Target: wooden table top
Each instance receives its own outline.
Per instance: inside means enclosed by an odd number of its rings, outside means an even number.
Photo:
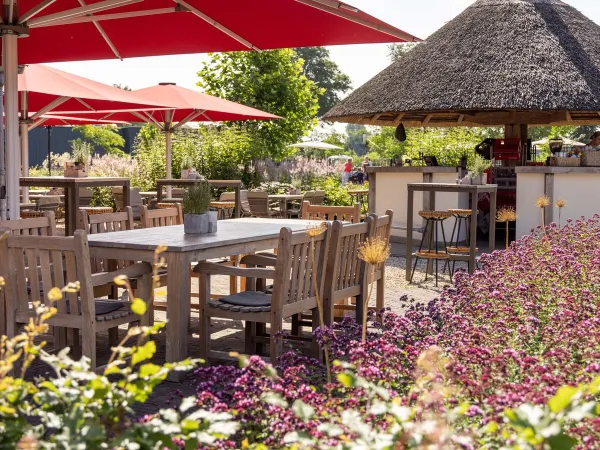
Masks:
[[[71,185],[105,186],[129,184],[131,179],[123,177],[75,177],[53,176],[43,176],[41,177],[20,177],[20,185],[25,186],[63,187]]]
[[[369,190],[350,190],[349,189],[348,194],[356,196],[361,195],[367,195],[369,192]]]
[[[157,195],[157,191],[143,191],[138,193],[141,195],[139,196],[144,197],[156,197]]]
[[[273,194],[268,196],[270,198],[268,199],[277,200],[300,200],[304,198],[304,194]]]
[[[485,192],[492,193],[497,192],[497,185],[493,184],[480,185],[476,185],[448,183],[409,183],[407,186],[409,191],[425,191],[432,192],[430,191],[449,192]]]
[[[156,182],[162,185],[175,185],[173,186],[182,185],[192,185],[197,183],[203,180],[191,179],[161,179]],[[232,187],[237,187],[242,185],[242,180],[205,180],[203,181],[208,181],[209,184],[213,186]]]
[[[277,238],[282,227],[288,227],[294,231],[304,231],[311,222],[302,220],[247,218],[218,221],[218,233],[199,235],[185,235],[182,225],[147,229],[138,229],[125,231],[92,235],[88,235],[89,247],[98,247],[153,251],[160,245],[168,246],[168,251],[175,252],[182,252],[203,250],[267,239]]]

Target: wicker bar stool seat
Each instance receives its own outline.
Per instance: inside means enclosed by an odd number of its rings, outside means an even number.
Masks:
[[[237,207],[235,202],[223,201],[214,201],[210,203],[210,207],[216,209],[218,212],[218,218],[221,219],[231,218],[233,214],[233,210]]]
[[[177,202],[166,202],[156,203],[155,206],[156,209],[163,209],[174,208],[176,203],[181,203],[181,201]]]
[[[81,211],[85,211],[88,215],[103,214],[107,214],[112,213],[114,212],[112,207],[81,207],[79,208]]]
[[[448,245],[446,240],[443,222],[453,215],[448,211],[419,211],[418,215],[426,220],[425,230],[418,250],[414,254],[415,260],[410,279],[411,284],[419,259],[424,259],[435,262],[435,268],[436,286],[438,286],[438,262],[441,260],[448,261],[451,257],[447,250]],[[438,228],[441,228],[441,232],[443,241],[443,246],[441,250],[439,247],[439,233]],[[426,249],[423,248],[426,240],[428,240]],[[426,270],[425,282],[428,276],[428,270]],[[452,280],[452,275],[450,272],[450,277]]]
[[[472,209],[449,209],[448,211],[455,219],[449,246],[447,248],[447,252],[451,255],[466,255],[470,254],[471,250],[468,244],[470,241],[470,229],[472,217]],[[460,239],[461,231],[464,226],[466,233],[466,241],[467,245],[461,245]],[[456,261],[452,261],[452,275],[455,271]],[[445,263],[449,266],[449,262]],[[477,253],[478,249],[475,250]]]
[[[43,211],[23,210],[21,211],[20,212],[20,217],[23,219],[30,218],[34,218],[45,217],[46,213]]]

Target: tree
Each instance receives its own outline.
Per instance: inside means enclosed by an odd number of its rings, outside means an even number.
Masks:
[[[115,154],[120,155],[124,154],[123,149],[125,141],[121,135],[116,130],[117,128],[113,125],[93,126],[95,125],[83,125],[74,127],[73,130],[81,135],[82,139],[96,146],[100,146],[109,154]]]
[[[392,62],[395,62],[412,50],[420,43],[416,42],[408,42],[410,43],[392,44],[388,46],[388,56]]]
[[[296,53],[304,62],[303,70],[306,77],[317,84],[320,88],[324,89],[324,93],[319,98],[319,107],[318,116],[321,117],[326,113],[341,100],[341,96],[347,93],[352,87],[352,82],[349,76],[341,72],[337,64],[330,59],[330,51],[323,47],[307,47],[295,49]]]
[[[129,86],[120,84],[114,84],[113,86],[120,89],[127,91],[132,91],[132,90]]]
[[[346,127],[346,132],[348,136],[347,141],[347,147],[355,153],[360,156],[364,155],[368,152],[368,148],[366,144],[365,136],[369,134],[367,129],[364,125],[356,124],[348,124]]]
[[[269,155],[274,158],[280,158],[286,155],[286,146],[295,143],[317,125],[318,98],[324,91],[303,74],[302,63],[291,48],[273,51],[255,52],[238,52],[215,54],[210,55],[210,61],[203,63],[202,69],[198,73],[200,80],[197,84],[209,94],[263,110],[282,117],[282,119],[267,121],[250,121],[228,125],[246,128],[258,140],[262,142]]]

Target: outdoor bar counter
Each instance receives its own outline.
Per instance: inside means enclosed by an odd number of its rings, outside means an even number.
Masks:
[[[458,176],[458,167],[423,167],[403,166],[401,167],[368,167],[367,172],[369,184],[369,212],[380,215],[389,209],[394,210],[394,220],[392,226],[392,236],[397,241],[406,241],[408,191],[407,185],[411,183],[455,183]],[[436,199],[436,210],[446,210],[452,208],[468,208],[468,196],[464,194],[452,193],[438,193]],[[414,192],[414,212],[413,219],[414,229],[421,229],[424,225],[424,220],[418,215],[418,211],[430,209],[430,194],[425,194],[421,192]],[[451,236],[454,220],[448,220],[443,223],[447,239]],[[422,236],[419,232],[413,232],[413,239],[420,240]]]
[[[557,167],[535,166],[516,167],[517,179],[517,207],[518,219],[516,225],[516,237],[520,238],[530,233],[532,229],[541,225],[541,214],[539,208],[535,206],[535,201],[539,196],[546,195],[550,198],[550,205],[545,212],[546,224],[553,222],[558,222],[558,210],[554,205],[558,199],[566,200],[568,204],[562,211],[562,226],[567,218],[578,219],[582,217],[590,218],[595,214],[600,213],[600,202],[597,194],[600,190],[600,167]]]

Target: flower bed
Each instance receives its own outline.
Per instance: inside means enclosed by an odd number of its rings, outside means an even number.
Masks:
[[[571,448],[578,441],[580,448],[594,448],[599,437],[600,424],[583,399],[594,399],[595,390],[582,393],[562,386],[594,383],[600,369],[600,317],[598,313],[600,286],[600,222],[597,216],[593,220],[570,222],[562,231],[553,226],[515,243],[508,251],[497,252],[482,259],[482,269],[471,276],[464,273],[457,275],[455,287],[447,290],[441,299],[428,305],[412,305],[403,317],[386,312],[384,326],[371,332],[366,345],[360,345],[359,326],[348,320],[342,323],[332,345],[333,358],[353,365],[356,369],[349,372],[344,364],[334,367],[340,381],[327,386],[323,384],[323,368],[314,361],[290,353],[281,361],[280,376],[270,375],[262,362],[253,356],[243,368],[221,367],[202,368],[197,370],[199,404],[214,410],[234,412],[243,427],[236,439],[221,443],[227,448],[236,448],[245,443],[262,442],[270,448],[283,447],[292,440],[316,448],[347,444],[361,438],[358,422],[376,436],[400,442],[400,448],[411,448],[424,439],[443,443],[448,448],[488,446],[493,449],[510,442],[518,448]],[[381,394],[384,404],[405,408],[405,418],[390,420],[390,413],[373,414],[373,398]],[[393,421],[402,423],[391,438],[387,435]],[[357,414],[354,421],[348,419],[352,410]],[[384,391],[372,395],[372,389]]]

